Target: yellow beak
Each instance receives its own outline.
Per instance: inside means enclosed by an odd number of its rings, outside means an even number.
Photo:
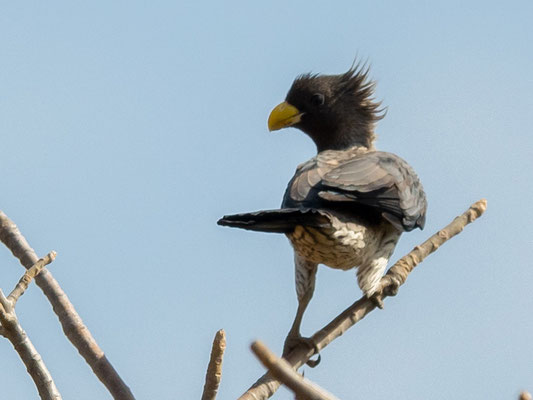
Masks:
[[[271,132],[277,130],[294,125],[300,121],[303,114],[295,107],[287,102],[283,102],[275,107],[272,111],[268,119],[268,128]]]

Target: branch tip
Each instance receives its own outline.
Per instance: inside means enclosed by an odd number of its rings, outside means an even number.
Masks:
[[[526,391],[522,391],[519,396],[519,400],[532,400],[532,397],[530,393]]]
[[[212,347],[210,359],[207,370],[203,392],[202,396],[202,400],[215,400],[222,376],[222,367],[223,357],[226,346],[226,338],[224,329],[221,329],[216,332]]]
[[[44,257],[40,259],[31,266],[24,274],[8,297],[8,300],[14,305],[27,289],[32,280],[49,264],[54,261],[57,254],[55,251],[52,251]]]

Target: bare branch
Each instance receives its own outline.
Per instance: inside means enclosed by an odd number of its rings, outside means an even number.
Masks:
[[[41,288],[51,304],[62,326],[64,332],[67,337],[90,366],[95,374],[116,400],[134,400],[133,394],[114,368],[98,345],[65,293],[49,271],[45,268],[35,279],[37,285]],[[17,227],[4,213],[0,210],[0,239],[20,261],[22,265],[28,269],[39,260],[37,256]]]
[[[472,222],[482,215],[486,209],[487,204],[486,200],[479,200],[461,215],[455,218],[452,222],[425,241],[395,263],[381,280],[381,290],[383,299],[393,294],[387,289],[393,284],[402,285],[411,271],[430,254],[435,251],[444,243],[462,231],[466,225]],[[332,341],[343,334],[351,327],[362,319],[369,313],[376,308],[376,303],[363,296],[322,329],[315,333],[311,338],[320,350],[324,348]],[[262,400],[271,397],[280,386],[280,382],[268,374],[265,374],[241,396],[238,400]],[[297,346],[286,358],[290,365],[296,369],[301,366],[314,355],[314,350],[304,346]]]
[[[36,386],[41,399],[50,400],[61,400],[61,396],[44,362],[25,332],[22,328],[15,313],[14,307],[17,299],[8,299],[0,289],[0,312],[1,334],[9,340],[21,358]],[[37,262],[37,268],[33,269],[34,273],[38,268],[44,268],[44,262]],[[18,291],[19,295],[23,293],[24,288]],[[19,281],[17,288],[21,285]]]
[[[202,400],[215,400],[222,376],[222,365],[223,357],[226,346],[225,331],[222,329],[216,333],[213,343],[210,359],[208,366],[202,398]]]
[[[55,251],[52,251],[43,258],[39,259],[31,268],[27,270],[8,297],[8,299],[13,305],[17,302],[19,298],[25,291],[28,287],[31,282],[41,271],[45,266],[49,264],[54,260],[57,255]]]
[[[295,394],[297,399],[322,400],[337,400],[336,397],[328,393],[317,385],[306,379],[296,372],[288,362],[282,358],[277,357],[260,341],[255,341],[251,346],[252,350],[262,363],[275,378],[292,390]]]

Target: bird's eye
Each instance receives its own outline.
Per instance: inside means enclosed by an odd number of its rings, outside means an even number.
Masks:
[[[315,93],[317,94],[313,94],[311,98],[311,103],[316,106],[320,106],[324,104],[325,100],[325,99],[324,95],[320,93]]]

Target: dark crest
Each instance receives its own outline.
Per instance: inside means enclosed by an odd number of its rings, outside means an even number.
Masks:
[[[355,100],[355,106],[360,114],[369,124],[380,120],[385,116],[385,109],[381,107],[381,102],[377,101],[373,98],[375,89],[376,83],[369,78],[369,68],[368,64],[354,63],[347,72],[336,76],[338,89],[336,91],[339,99],[348,94],[352,96]]]
[[[385,115],[386,109],[381,107],[382,103],[373,99],[376,83],[369,78],[369,71],[370,67],[366,64],[355,61],[347,72],[337,75],[322,75],[315,73],[307,73],[299,75],[293,83],[291,90],[299,90],[307,88],[311,82],[321,81],[320,86],[326,87],[331,91],[332,101],[335,102],[339,100],[346,101],[346,97],[350,98],[349,104],[359,113],[359,117],[365,120],[365,122],[372,123],[381,120]]]

